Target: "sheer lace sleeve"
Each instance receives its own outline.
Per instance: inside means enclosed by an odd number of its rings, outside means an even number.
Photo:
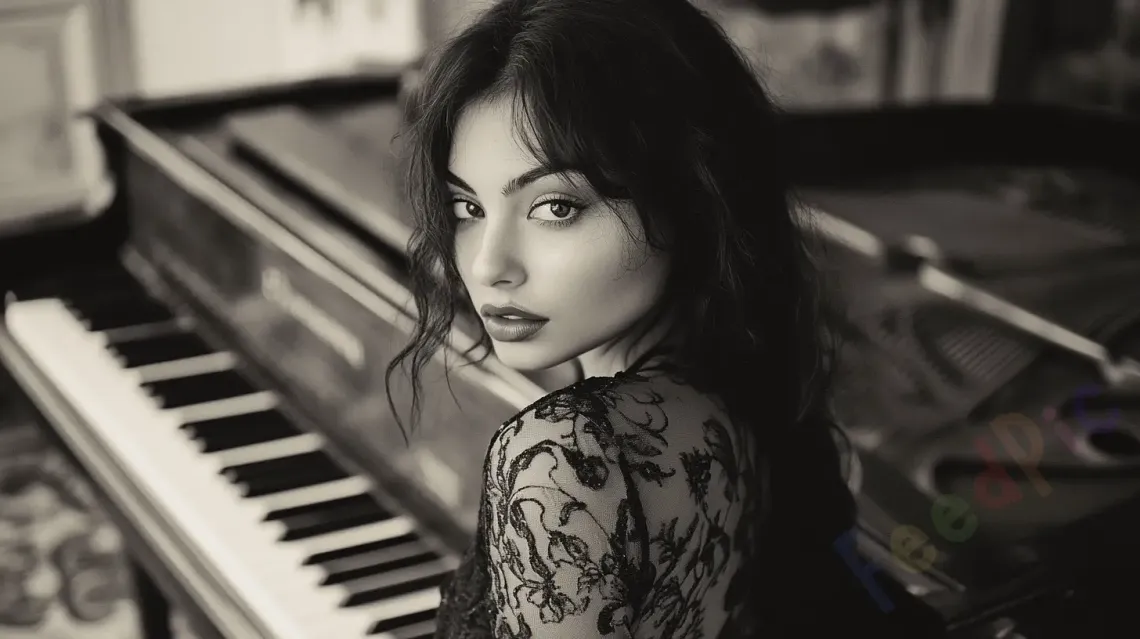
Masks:
[[[638,566],[628,549],[630,536],[637,525],[630,513],[630,483],[613,440],[613,431],[603,411],[591,410],[572,394],[551,397],[503,426],[490,447],[486,470],[485,550],[488,561],[495,637],[629,637],[633,616],[629,586]]]

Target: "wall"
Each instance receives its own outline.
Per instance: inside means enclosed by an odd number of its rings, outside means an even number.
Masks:
[[[108,55],[115,60],[106,66],[110,69],[128,67],[131,77],[115,85],[115,93],[154,97],[216,90],[348,72],[363,60],[399,65],[418,57],[423,49],[420,0],[100,0],[107,3],[105,27]],[[119,16],[119,24],[111,23],[112,16]],[[127,46],[114,46],[118,42],[128,42]]]
[[[429,43],[438,42],[466,24],[480,10],[493,3],[493,0],[422,0],[424,4],[424,22],[426,35]]]
[[[881,101],[884,69],[885,10],[882,5],[836,12],[828,15],[800,13],[788,15],[770,15],[748,8],[729,7],[713,11],[729,35],[746,53],[777,100],[789,106],[844,104],[873,104]]]

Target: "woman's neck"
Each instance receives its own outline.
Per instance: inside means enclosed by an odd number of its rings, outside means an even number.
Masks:
[[[665,358],[663,354],[670,346],[670,333],[668,325],[662,323],[639,338],[628,336],[600,346],[579,356],[577,360],[582,379],[593,377],[609,377],[635,368],[642,369]]]
[[[547,369],[525,372],[525,376],[547,392],[559,389],[591,377],[611,377],[621,372],[626,372],[632,369],[643,370],[657,366],[668,360],[667,352],[671,344],[668,328],[663,325],[658,329],[651,331],[639,340],[628,337],[612,341],[556,366]]]

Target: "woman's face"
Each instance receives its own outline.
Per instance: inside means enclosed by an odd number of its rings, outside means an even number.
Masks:
[[[611,374],[628,363],[615,361],[616,335],[642,318],[660,296],[666,274],[666,260],[644,244],[644,231],[631,204],[603,200],[576,176],[549,172],[525,149],[514,124],[510,100],[498,99],[471,104],[460,119],[450,159],[453,212],[459,220],[455,241],[458,265],[465,287],[492,340],[497,356],[508,366],[521,370],[546,369],[579,357],[587,376]]]

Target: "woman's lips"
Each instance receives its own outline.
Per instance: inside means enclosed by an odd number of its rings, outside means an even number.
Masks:
[[[497,306],[489,304],[484,304],[480,309],[480,314],[485,317],[497,316],[512,319],[535,320],[546,320],[549,318],[534,314],[513,305]]]
[[[500,306],[485,304],[480,309],[486,331],[494,340],[502,342],[516,342],[528,339],[534,335],[550,320],[512,305]]]
[[[514,318],[491,315],[483,316],[485,329],[492,339],[502,342],[517,342],[529,339],[542,329],[549,320],[545,319],[534,319]]]

